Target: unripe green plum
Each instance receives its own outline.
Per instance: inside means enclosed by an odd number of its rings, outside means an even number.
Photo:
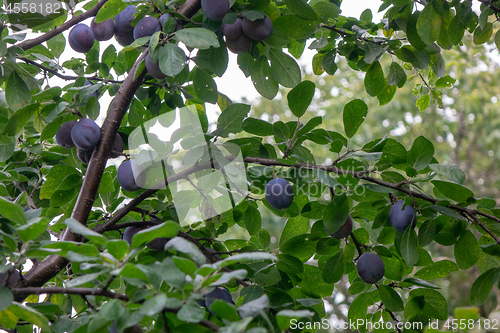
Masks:
[[[356,265],[357,267],[357,272],[360,278],[365,282],[369,284],[373,284],[379,281],[384,276],[385,272],[385,266],[381,258],[377,254],[370,252],[368,252],[361,255],[358,260]]]
[[[72,49],[77,52],[82,53],[87,53],[93,47],[95,38],[93,33],[91,29],[86,25],[81,22],[73,27],[69,33],[68,37],[68,41]]]
[[[71,131],[73,127],[76,123],[76,121],[70,121],[61,125],[56,134],[56,140],[59,145],[65,148],[69,149],[75,146],[74,142],[71,138]]]
[[[400,233],[404,233],[407,228],[410,224],[415,228],[416,222],[416,214],[414,210],[411,206],[406,206],[404,210],[402,210],[405,200],[399,200],[390,208],[389,215],[389,219],[392,226]]]
[[[294,196],[293,188],[288,181],[282,178],[276,178],[268,182],[265,189],[265,195],[266,199],[271,207],[278,209],[283,209],[287,208],[292,204]]]
[[[342,227],[337,231],[333,233],[330,233],[329,230],[325,227],[326,230],[331,237],[337,239],[342,239],[349,236],[352,232],[352,227],[353,227],[352,223],[352,219],[349,214],[348,217],[346,221]]]
[[[71,137],[75,145],[79,148],[85,150],[92,150],[98,143],[100,139],[100,129],[98,125],[91,119],[87,118],[83,118],[78,121],[73,127],[71,131]]]
[[[242,21],[242,28],[243,32],[250,38],[257,41],[263,41],[267,39],[272,35],[273,29],[273,25],[271,20],[266,14],[263,19],[259,19],[251,21],[245,17]]]

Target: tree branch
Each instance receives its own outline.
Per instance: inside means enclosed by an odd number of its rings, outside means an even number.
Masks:
[[[72,18],[61,25],[56,27],[48,32],[38,37],[24,41],[15,45],[24,50],[29,49],[44,42],[65,31],[71,27],[88,18],[96,15],[99,10],[108,0],[100,0],[94,7],[87,11],[79,15]]]
[[[10,289],[14,295],[20,295],[25,297],[29,295],[54,294],[68,294],[86,296],[102,296],[115,299],[119,299],[125,301],[130,301],[127,295],[116,293],[105,289],[87,288],[75,288],[53,287],[39,288],[41,287],[25,287],[23,288],[16,288]]]

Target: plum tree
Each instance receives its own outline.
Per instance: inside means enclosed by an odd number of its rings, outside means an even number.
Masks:
[[[210,308],[214,301],[217,300],[222,300],[228,303],[233,304],[234,304],[231,294],[226,288],[220,287],[214,287],[216,288],[205,296],[205,305],[212,314],[216,315]]]
[[[94,149],[88,150],[84,150],[77,147],[77,156],[78,158],[82,163],[87,164],[89,163]]]
[[[94,40],[94,35],[91,29],[87,25],[80,23],[73,27],[69,33],[68,37],[68,41],[72,49],[77,52],[83,53],[87,53],[93,47],[95,39]]]
[[[100,129],[98,125],[91,119],[87,118],[83,118],[78,121],[73,127],[71,131],[71,136],[72,140],[77,147],[84,150],[90,150],[94,148],[98,143],[100,139]]]
[[[115,24],[112,18],[99,23],[95,23],[95,19],[96,18],[92,19],[90,27],[94,35],[95,40],[100,41],[106,41],[112,38],[115,33]]]
[[[234,39],[226,38],[226,43],[227,47],[232,53],[239,54],[247,52],[250,49],[252,41],[246,34],[242,33],[238,38]]]
[[[365,282],[369,284],[373,284],[379,281],[384,276],[385,272],[385,267],[383,261],[376,253],[368,252],[361,255],[358,260],[356,265],[357,267],[357,272],[360,278]]]
[[[237,18],[235,22],[231,24],[224,24],[223,29],[223,33],[226,38],[232,39],[236,39],[240,37],[242,33],[242,22],[240,18]]]
[[[133,5],[129,5],[121,12],[114,17],[115,27],[115,40],[122,46],[126,46],[131,44],[134,40],[133,32],[134,28],[131,24],[134,20],[134,14],[136,10],[136,6]]]
[[[348,217],[344,225],[337,231],[333,233],[329,233],[331,232],[325,227],[325,228],[330,236],[336,239],[341,239],[349,236],[352,232],[353,225],[352,224],[352,219],[350,215],[348,215]]]
[[[261,19],[257,19],[253,21],[246,18],[242,19],[242,29],[245,34],[252,39],[256,41],[263,41],[267,39],[272,35],[273,29],[273,25],[271,20],[266,14],[265,17]]]
[[[115,138],[111,147],[111,151],[109,157],[112,158],[116,158],[120,156],[124,149],[124,143],[122,138],[120,134],[116,133]]]
[[[145,171],[143,167],[135,162],[135,160],[127,160],[122,163],[119,167],[117,171],[117,178],[120,185],[123,189],[130,192],[139,190],[144,185],[145,179]]]
[[[145,65],[146,69],[150,75],[157,79],[161,80],[166,78],[167,76],[161,70],[158,62],[155,63],[150,60],[149,53],[146,57],[145,61]]]
[[[134,39],[139,39],[139,38],[153,35],[156,31],[161,31],[161,27],[159,21],[155,18],[150,16],[146,16],[139,20],[134,28],[133,33]]]
[[[229,0],[201,0],[201,6],[205,15],[211,20],[216,21],[221,21],[229,10],[230,6]]]
[[[59,145],[65,148],[69,149],[75,146],[75,145],[71,137],[71,131],[74,126],[76,123],[76,121],[69,121],[61,125],[56,134],[56,140]]]
[[[294,196],[293,188],[288,181],[282,178],[276,178],[268,182],[265,189],[265,195],[266,199],[270,205],[274,208],[279,209],[283,209],[287,208],[292,204]]]
[[[399,200],[390,208],[389,215],[389,219],[392,226],[400,233],[404,233],[406,229],[410,224],[415,228],[417,218],[414,209],[409,205],[402,209],[405,201],[403,200]]]

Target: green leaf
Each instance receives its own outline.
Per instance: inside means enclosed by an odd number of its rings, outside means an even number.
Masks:
[[[194,274],[198,267],[197,266],[192,260],[185,258],[174,256],[173,255],[173,260],[176,266],[184,273],[192,277],[196,276]]]
[[[172,238],[176,236],[178,232],[179,228],[178,224],[172,221],[168,221],[159,225],[147,228],[138,232],[133,236],[132,241],[132,248],[136,248],[144,245],[157,238]]]
[[[426,95],[428,94],[424,95],[423,95],[417,99],[416,105],[419,109],[420,112],[422,112],[429,106],[430,102],[430,95]]]
[[[13,136],[9,136],[1,135],[0,133],[0,162],[3,162],[7,160],[13,155],[16,145],[16,138]]]
[[[108,19],[112,18],[124,9],[127,5],[127,3],[123,3],[123,1],[121,0],[109,0],[100,8],[96,16],[95,21],[97,23],[108,20]]]
[[[408,153],[407,160],[407,164],[412,167],[416,170],[419,171],[427,167],[432,160],[434,153],[434,148],[433,144],[429,140],[422,136],[419,136],[413,143],[412,147]]]
[[[28,105],[31,101],[31,96],[29,88],[23,80],[16,71],[12,71],[11,75],[8,78],[5,87],[5,97],[8,104],[10,108],[14,111],[16,111]]]
[[[193,79],[193,85],[196,95],[202,100],[208,102],[212,104],[216,104],[218,100],[218,96],[217,87],[215,82],[213,78],[206,72],[202,68],[197,67]]]
[[[46,231],[47,227],[50,222],[49,218],[41,217],[31,219],[24,225],[16,227],[16,231],[23,242],[27,242],[27,241],[35,239],[39,236],[45,231]]]
[[[282,331],[287,329],[291,327],[292,323],[292,320],[295,319],[295,324],[300,318],[304,318],[309,317],[309,318],[313,317],[315,313],[308,310],[280,310],[276,315],[276,320],[278,324],[278,326]]]
[[[364,292],[354,299],[354,300],[351,304],[348,311],[348,318],[350,322],[357,322],[358,319],[365,320],[368,308],[367,300],[367,296]]]
[[[301,19],[313,21],[318,20],[318,16],[314,10],[310,5],[308,5],[306,1],[300,0],[284,0],[285,4],[290,11]]]
[[[334,233],[340,229],[346,222],[349,214],[349,204],[348,200],[344,200],[341,204],[334,201],[332,201],[328,204],[324,210],[323,215],[323,221],[327,229],[330,233]]]
[[[424,246],[430,244],[434,239],[437,232],[436,225],[433,219],[430,219],[423,223],[421,227],[419,228],[418,239],[420,246]]]
[[[234,103],[227,107],[220,115],[217,121],[217,133],[223,137],[227,137],[231,133],[237,133],[241,132],[243,120],[247,115],[250,110],[250,105],[237,103]]]
[[[453,182],[441,180],[434,180],[430,182],[438,189],[440,193],[449,198],[458,202],[466,202],[468,198],[473,197],[474,193],[463,185],[460,185]]]
[[[288,92],[287,97],[288,105],[293,114],[297,117],[301,117],[306,111],[308,107],[311,103],[315,92],[315,84],[310,81],[303,81],[296,86]],[[295,0],[300,1],[302,0]]]
[[[237,263],[242,263],[253,262],[257,261],[270,260],[276,261],[279,259],[275,255],[265,252],[250,252],[246,253],[241,253],[233,255],[222,260],[214,264],[217,268],[221,268]]]
[[[386,309],[393,312],[403,311],[404,307],[403,302],[399,294],[392,288],[385,285],[380,285],[378,289],[380,298]]]
[[[109,253],[119,261],[123,260],[130,250],[130,246],[127,241],[118,239],[111,239],[111,240],[106,241],[105,246]]]
[[[460,166],[456,165],[449,165],[433,164],[429,164],[430,169],[435,172],[439,175],[443,176],[459,184],[463,184],[464,181],[466,177],[466,174],[461,170]]]
[[[346,265],[346,260],[344,256],[344,251],[341,250],[329,259],[324,265],[322,271],[322,276],[323,280],[327,283],[335,283],[339,281],[342,277],[344,273]]]
[[[273,25],[274,29],[282,31],[288,35],[288,37],[293,38],[299,41],[304,39],[308,37],[314,33],[318,28],[316,22],[312,22],[308,20],[304,20],[294,15],[283,15],[273,20]]]
[[[290,130],[287,125],[283,122],[282,121],[278,121],[274,123],[273,124],[273,132],[275,136],[278,140],[276,140],[278,144],[279,143],[284,143],[291,138]]]
[[[103,235],[89,229],[85,226],[73,218],[69,218],[64,221],[67,226],[75,233],[83,236],[94,242],[99,244],[102,245],[107,241],[107,237]]]
[[[438,291],[422,288],[418,288],[411,291],[409,295],[410,302],[408,302],[404,312],[406,318],[410,319],[417,315],[423,315],[429,318],[435,318],[441,320],[446,320],[448,315],[448,305],[446,300]],[[414,301],[417,301],[418,306],[412,308],[411,305],[415,305]],[[411,301],[414,304],[410,304]]]
[[[158,62],[160,69],[165,75],[169,76],[173,76],[179,74],[183,69],[185,65],[186,61],[186,56],[183,50],[176,45],[171,43],[167,43],[157,49],[158,55]]]
[[[381,66],[378,60],[372,64],[370,68],[366,73],[364,81],[364,85],[366,90],[369,95],[374,97],[382,92],[387,83]]]
[[[414,274],[421,279],[426,280],[433,280],[443,278],[449,275],[450,272],[458,271],[457,265],[453,262],[449,260],[442,260],[433,263],[421,269]]]
[[[478,260],[481,254],[481,248],[478,241],[475,236],[470,230],[466,230],[460,237],[454,247],[454,254],[456,261],[457,265],[462,269],[467,269],[473,266]]]
[[[299,84],[301,80],[301,73],[300,68],[295,60],[291,57],[278,49],[270,48],[269,53],[269,59],[271,62],[271,72],[274,78],[277,82],[283,86],[288,88],[292,88]]]
[[[165,250],[169,250],[171,247],[175,250],[186,254],[197,263],[201,265],[206,262],[206,258],[201,252],[196,245],[180,237],[176,237],[169,240],[165,246]]]
[[[50,332],[51,330],[49,324],[49,320],[42,314],[38,311],[32,308],[17,302],[13,302],[11,306],[8,309],[16,316],[21,319],[41,328],[44,331]]]
[[[406,82],[407,78],[407,76],[404,70],[398,63],[394,62],[392,62],[390,67],[389,72],[387,79],[387,83],[390,85],[395,85],[400,88],[402,88]]]
[[[14,113],[7,123],[3,132],[3,134],[7,135],[12,136],[19,134],[23,129],[29,121],[36,113],[41,111],[43,105],[36,103],[34,104],[30,104]]]
[[[412,227],[407,227],[401,239],[400,248],[401,255],[407,266],[410,267],[414,265],[418,262],[419,258],[418,245],[418,240],[415,231]]]
[[[9,288],[2,286],[0,286],[0,311],[4,311],[5,310],[11,305],[14,300],[13,294]]]
[[[201,49],[208,49],[211,47],[217,48],[220,46],[217,37],[215,33],[207,29],[203,28],[184,28],[175,32],[176,39],[182,42],[188,47],[196,48]]]
[[[436,11],[432,3],[428,3],[422,11],[418,17],[417,23],[416,25],[417,31],[423,42],[428,45],[432,44],[439,36],[441,28],[441,23],[442,19],[440,15]]]
[[[145,273],[133,264],[131,263],[127,263],[120,268],[112,271],[111,274],[117,276],[121,276],[130,278],[139,279],[146,282],[150,282],[149,281]]]
[[[309,219],[302,216],[295,216],[297,217],[292,217],[287,220],[286,224],[281,233],[279,241],[280,246],[287,240],[293,237],[298,235],[307,233],[309,226]]]
[[[493,26],[491,22],[488,22],[483,29],[479,26],[478,25],[473,34],[473,40],[474,44],[479,45],[486,43],[490,38],[492,35],[493,30]]]
[[[325,19],[331,18],[334,19],[340,15],[341,11],[339,7],[335,4],[331,2],[327,2],[319,1],[321,2],[316,2],[313,6],[313,8],[319,16],[320,16]]]
[[[251,134],[253,134],[259,136],[269,136],[274,134],[273,130],[273,126],[272,124],[260,119],[255,118],[251,118],[249,117],[244,120],[241,125],[243,130]]]
[[[279,85],[273,77],[270,67],[267,60],[264,56],[261,56],[250,69],[250,73],[252,80],[252,82],[257,91],[264,97],[271,100],[275,97],[279,89]]]
[[[22,207],[0,196],[0,215],[18,225],[24,225],[27,223],[26,219],[25,214]]]
[[[288,274],[291,274],[296,275],[303,272],[304,270],[303,263],[297,258],[293,256],[285,254],[279,254],[277,255],[278,261],[275,265],[282,271]]]
[[[500,268],[492,268],[479,276],[474,282],[471,288],[470,295],[470,301],[471,305],[476,306],[482,305],[486,300],[492,288],[493,284],[497,284],[500,272]]]
[[[223,319],[231,321],[237,321],[241,319],[241,318],[238,313],[236,306],[232,304],[230,304],[223,300],[217,299],[215,300],[214,300],[210,307],[210,311],[211,310],[218,316]]]
[[[442,287],[437,286],[423,280],[417,278],[409,277],[411,278],[407,278],[401,282],[411,283],[410,284],[424,287],[429,288],[435,289],[439,289]]]
[[[448,75],[445,75],[447,76],[438,79],[435,84],[437,88],[449,88],[453,86],[456,81],[457,80],[453,78]]]
[[[345,132],[347,137],[350,138],[356,133],[360,126],[364,121],[368,112],[368,108],[365,102],[359,99],[355,99],[346,104],[343,111],[343,120]]]
[[[250,204],[245,212],[243,220],[245,227],[248,231],[251,236],[257,233],[258,233],[261,228],[262,224],[262,219],[260,213],[260,212],[257,208]]]

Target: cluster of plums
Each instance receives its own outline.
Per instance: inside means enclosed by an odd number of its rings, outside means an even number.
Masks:
[[[61,125],[56,134],[56,141],[61,146],[69,149],[76,146],[77,148],[77,155],[81,162],[87,164],[89,162],[94,149],[100,141],[100,127],[91,119],[87,118],[83,118],[77,121],[70,121]],[[123,138],[117,133],[112,145],[109,157],[114,158],[119,157],[123,151],[124,147]]]

